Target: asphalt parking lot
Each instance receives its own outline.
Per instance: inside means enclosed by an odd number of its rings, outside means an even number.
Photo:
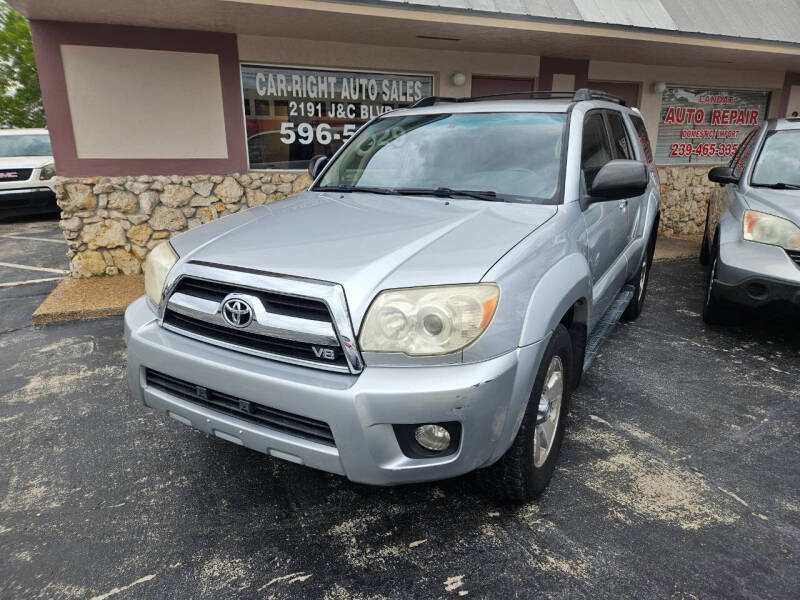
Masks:
[[[66,252],[67,246],[57,220],[41,220],[28,222],[0,222],[0,283],[8,287],[13,284],[60,277],[68,267]]]
[[[343,478],[272,459],[196,432],[129,400],[124,381],[125,352],[121,317],[34,327],[29,317],[54,282],[0,289],[0,598],[126,599],[131,598],[510,598],[795,598],[800,596],[800,332],[797,321],[761,321],[730,328],[707,328],[699,318],[704,276],[694,260],[655,264],[647,306],[637,323],[618,325],[574,397],[561,464],[547,493],[539,502],[517,507],[496,500],[470,476],[432,484],[379,489],[353,484]]]
[[[0,332],[16,328],[25,323],[30,324],[31,311],[27,302],[21,302],[20,298],[41,302],[64,275],[69,264],[66,254],[67,246],[57,221],[51,218],[31,221],[0,221]]]

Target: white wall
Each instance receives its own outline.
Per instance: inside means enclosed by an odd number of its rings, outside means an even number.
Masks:
[[[61,51],[77,154],[77,158],[124,159],[200,159],[228,157],[218,55],[212,54],[71,45],[61,45]]]
[[[414,48],[388,47],[332,42],[238,35],[239,61],[289,66],[348,68],[392,72],[414,72],[434,75],[435,93],[444,96],[466,96],[470,94],[471,75],[488,75],[535,78],[539,74],[539,57],[531,55],[477,53]],[[452,84],[451,77],[456,72],[466,73],[467,84],[458,88]]]

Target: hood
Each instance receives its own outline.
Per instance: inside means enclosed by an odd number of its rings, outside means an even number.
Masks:
[[[48,164],[53,164],[53,156],[32,156],[30,157],[0,157],[0,169],[5,169],[40,168]]]
[[[746,200],[749,207],[753,210],[771,214],[791,220],[800,227],[800,190],[781,190],[757,187],[751,187],[746,194]]]
[[[381,289],[440,284],[478,282],[492,265],[523,238],[557,213],[557,207],[529,204],[353,193],[305,192],[291,198],[238,213],[179,235],[171,241],[182,260],[199,260],[339,283],[344,287],[354,322],[358,323],[375,294]]]

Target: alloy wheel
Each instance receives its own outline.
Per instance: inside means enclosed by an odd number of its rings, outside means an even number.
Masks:
[[[638,295],[638,301],[642,301],[641,300],[644,294],[646,282],[649,263],[647,253],[647,251],[645,251],[640,271],[641,272],[640,277]]]
[[[552,357],[546,374],[537,412],[537,421],[534,433],[534,447],[533,452],[534,466],[539,469],[546,461],[551,451],[557,433],[564,390],[564,369],[562,359],[557,355]]]

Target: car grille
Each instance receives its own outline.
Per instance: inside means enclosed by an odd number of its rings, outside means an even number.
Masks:
[[[800,266],[800,251],[792,250],[788,250],[786,251],[790,258],[799,266]]]
[[[269,312],[310,319],[330,321],[330,315],[327,307],[322,301],[278,294],[266,291],[246,289],[246,291],[260,298],[265,307]],[[182,292],[190,295],[220,302],[230,293],[245,291],[240,287],[220,282],[213,282],[185,276],[179,283],[174,292]]]
[[[268,428],[330,446],[335,446],[333,435],[330,428],[326,423],[248,401],[184,381],[147,368],[146,373],[146,382],[148,386],[184,400]]]
[[[31,178],[32,169],[0,169],[0,182],[7,181],[26,181]]]
[[[226,348],[295,364],[345,372],[349,372],[346,356],[335,337],[332,318],[325,303],[318,300],[241,287],[226,283],[209,281],[192,277],[184,277],[179,282],[171,296],[164,313],[163,323],[167,328]],[[232,293],[246,294],[258,300],[270,316],[289,317],[295,323],[326,327],[332,334],[329,342],[312,343],[291,331],[283,331],[276,334],[267,335],[252,328],[234,328],[225,323],[219,316],[186,309],[179,304],[178,299],[201,300],[216,311],[225,298]]]

